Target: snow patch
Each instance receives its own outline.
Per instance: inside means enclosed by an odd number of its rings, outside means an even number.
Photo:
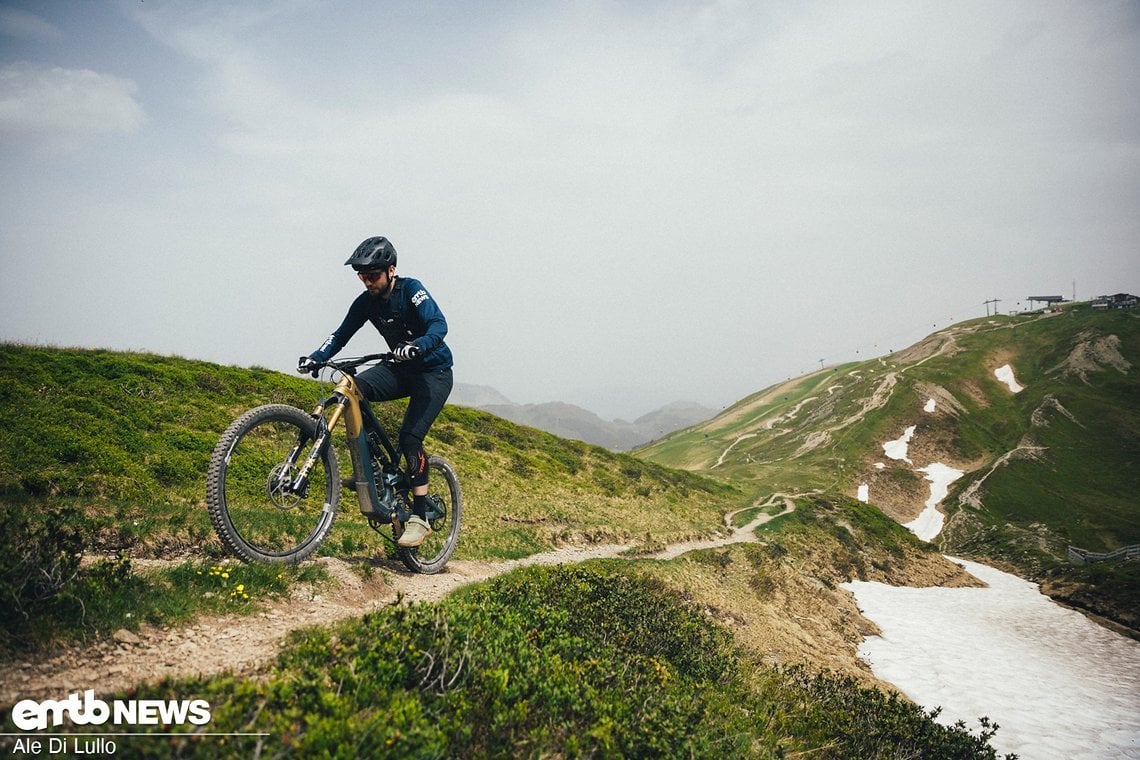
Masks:
[[[861,611],[881,629],[881,635],[865,639],[857,655],[869,664],[875,676],[893,684],[926,709],[943,708],[937,720],[948,726],[961,719],[976,733],[978,716],[989,716],[1001,725],[991,743],[999,753],[1016,753],[1026,760],[1055,758],[1140,758],[1140,644],[1091,622],[1081,614],[1057,605],[1038,591],[1036,585],[984,565],[950,558],[989,586],[985,588],[912,588],[860,581],[841,584],[854,595]]]
[[[867,503],[869,500],[869,485],[865,483],[858,486],[857,493],[857,499],[862,502]]]
[[[936,408],[936,403],[935,399],[931,398],[926,401],[926,402],[923,408],[925,413],[933,413]]]
[[[1008,363],[994,371],[996,378],[1001,382],[1006,383],[1012,393],[1017,393],[1025,389],[1024,387],[1017,383],[1012,369]]]
[[[927,480],[931,481],[931,496],[925,503],[925,508],[918,518],[903,526],[911,530],[919,539],[930,542],[941,532],[944,522],[944,515],[937,509],[937,505],[947,496],[950,484],[965,474],[961,471],[940,463],[934,463],[915,471],[925,473]]]
[[[908,427],[901,438],[883,444],[883,448],[886,456],[892,459],[904,461],[909,463],[912,461],[908,457],[908,445],[917,427],[912,425]]]

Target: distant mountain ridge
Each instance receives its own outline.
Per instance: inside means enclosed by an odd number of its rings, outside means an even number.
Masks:
[[[515,423],[532,427],[566,438],[584,441],[615,451],[628,450],[648,443],[670,433],[705,421],[714,416],[716,410],[691,402],[675,402],[643,415],[632,422],[619,419],[611,421],[605,420],[595,413],[575,405],[561,402],[548,402],[536,404],[516,404],[490,386],[456,383],[448,403],[486,411]]]

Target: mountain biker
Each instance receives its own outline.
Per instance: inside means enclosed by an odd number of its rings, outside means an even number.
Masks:
[[[396,364],[379,364],[360,373],[356,378],[366,398],[373,402],[408,397],[409,402],[399,434],[399,447],[407,461],[413,496],[412,515],[398,540],[401,547],[418,547],[432,530],[426,520],[428,481],[427,455],[423,445],[424,439],[452,390],[453,380],[451,351],[444,341],[448,325],[440,308],[419,280],[396,276],[397,253],[391,242],[384,237],[370,237],[362,242],[345,263],[356,271],[366,290],[352,302],[344,320],[319,348],[298,360],[298,373],[313,372],[318,364],[336,355],[366,322],[371,322],[383,337],[396,359]]]

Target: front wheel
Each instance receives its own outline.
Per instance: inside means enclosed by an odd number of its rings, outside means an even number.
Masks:
[[[429,479],[428,508],[428,520],[431,530],[420,546],[409,548],[397,547],[397,552],[402,562],[412,571],[425,574],[434,574],[442,570],[457,546],[462,516],[463,499],[457,475],[453,467],[447,460],[437,456],[428,456]]]
[[[332,528],[340,496],[339,470],[335,450],[327,436],[306,479],[299,472],[317,444],[318,428],[315,418],[294,407],[277,404],[255,408],[238,417],[226,430],[213,451],[207,475],[207,506],[216,532],[225,547],[243,561],[264,561],[297,564],[315,552]]]

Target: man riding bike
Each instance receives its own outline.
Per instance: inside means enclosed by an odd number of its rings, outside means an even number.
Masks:
[[[371,322],[382,336],[397,360],[396,365],[380,364],[360,373],[356,378],[368,401],[384,401],[407,397],[409,401],[397,444],[406,459],[413,495],[412,515],[397,542],[404,547],[419,546],[431,530],[426,518],[428,485],[427,455],[423,445],[424,439],[451,392],[453,380],[451,351],[444,341],[447,331],[446,319],[433,298],[418,280],[396,276],[397,251],[386,237],[370,237],[362,242],[345,263],[356,271],[366,290],[352,302],[344,320],[319,348],[298,360],[298,372],[312,372],[318,364],[336,355],[366,322]]]

